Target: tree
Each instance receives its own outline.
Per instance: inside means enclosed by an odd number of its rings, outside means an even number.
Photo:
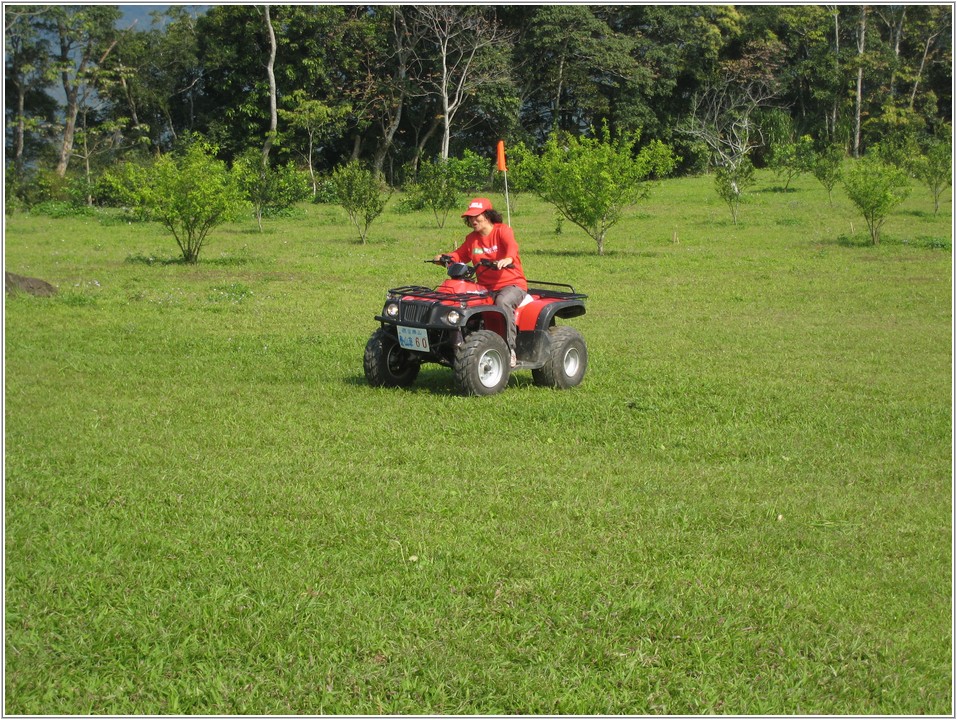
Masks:
[[[425,28],[427,40],[435,49],[437,68],[431,76],[431,83],[439,100],[443,131],[440,152],[441,159],[448,159],[453,119],[467,98],[476,93],[478,89],[500,79],[501,72],[498,66],[485,62],[484,53],[498,43],[507,43],[506,34],[494,19],[490,19],[484,10],[466,6],[442,5],[417,5],[419,23]]]
[[[179,135],[192,130],[201,69],[197,61],[196,16],[184,7],[170,6],[163,12],[153,11],[151,25],[147,30],[132,30],[124,32],[106,62],[112,82],[98,86],[97,94],[112,103],[114,116],[121,115],[128,119],[129,126],[123,130],[135,141],[148,136],[150,150],[156,153],[168,150],[175,144]]]
[[[96,157],[110,152],[115,149],[116,142],[120,135],[122,121],[109,121],[88,124],[87,119],[89,112],[85,109],[81,111],[73,151],[73,155],[83,162],[84,177],[82,187],[87,205],[92,206],[94,185],[93,170],[93,162]]]
[[[772,37],[784,44],[780,76],[781,86],[780,97],[790,107],[788,115],[800,132],[822,137],[822,141],[832,141],[837,130],[846,96],[839,19],[839,13],[835,7],[809,4],[783,5],[766,5],[746,6],[742,11],[747,17],[747,35],[751,37]]]
[[[60,5],[46,7],[42,21],[46,28],[56,38],[57,50],[55,57],[56,70],[59,74],[66,103],[64,115],[62,137],[55,172],[61,177],[65,176],[72,154],[80,106],[89,98],[97,71],[116,45],[115,22],[122,16],[118,7],[104,5],[82,6]]]
[[[392,170],[424,157],[454,157],[466,147],[488,154],[500,137],[540,148],[555,128],[583,136],[606,120],[614,134],[641,127],[644,140],[660,139],[685,157],[685,170],[728,164],[698,136],[679,132],[682,118],[703,117],[701,102],[754,83],[773,87],[773,101],[794,123],[794,136],[811,135],[818,147],[839,142],[852,149],[859,107],[859,155],[888,140],[889,129],[908,131],[919,141],[949,120],[952,107],[952,7],[936,5],[831,5],[633,5],[552,6],[270,5],[169,6],[145,28],[118,29],[116,7],[87,5],[5,5],[6,149],[11,178],[57,169],[65,185],[81,155],[93,150],[99,167],[139,149],[167,152],[185,132],[199,131],[220,147],[221,157],[230,162],[250,147],[269,147],[268,159],[278,165],[302,154],[314,174],[356,157],[393,180]],[[763,143],[767,100],[748,126],[738,122],[729,138]],[[750,158],[758,168],[768,158],[756,147]],[[87,149],[78,134],[85,110]]]
[[[272,53],[272,41],[261,8],[249,5],[214,5],[197,21],[198,63],[201,73],[195,109],[195,127],[217,143],[226,158],[239,156],[246,148],[262,144],[271,131],[271,87],[267,69]],[[365,76],[360,73],[355,44],[363,47],[364,12],[361,8],[327,5],[277,5],[270,7],[270,21],[274,28],[276,53],[274,72],[277,103],[301,89],[307,97],[334,107],[348,103],[357,116],[365,110],[355,99],[362,94]],[[292,148],[278,144],[272,148],[282,156]]]
[[[904,171],[873,156],[869,155],[855,161],[843,175],[843,185],[850,199],[861,212],[868,227],[873,245],[878,245],[880,237],[880,231],[890,212],[906,198],[909,192],[909,179]]]
[[[952,184],[952,142],[949,134],[945,137],[932,139],[928,144],[927,150],[913,160],[913,171],[916,178],[926,187],[930,190],[934,198],[934,210],[935,216],[939,211],[939,199],[945,188]]]
[[[323,102],[309,97],[304,90],[298,89],[288,99],[289,109],[279,109],[278,113],[292,129],[304,132],[306,136],[306,149],[303,155],[306,160],[312,186],[313,197],[318,193],[318,184],[316,175],[315,156],[318,142],[338,136],[344,128],[347,116],[351,113],[351,107],[347,105],[331,106]]]
[[[339,204],[344,208],[358,232],[361,244],[365,244],[369,228],[374,221],[383,211],[391,193],[384,190],[382,182],[374,172],[364,167],[357,161],[353,161],[336,169],[331,177],[331,183]]]
[[[159,222],[173,234],[185,262],[196,264],[209,232],[220,224],[236,219],[245,207],[241,191],[235,179],[228,171],[224,162],[215,158],[217,147],[198,139],[192,141],[181,155],[164,155],[149,169],[139,174],[134,193],[136,202],[150,218]]]
[[[521,174],[531,188],[544,200],[554,205],[561,215],[584,230],[596,243],[599,256],[604,254],[607,231],[621,219],[624,209],[646,197],[650,191],[649,179],[664,177],[674,168],[676,160],[669,147],[658,141],[653,141],[636,153],[635,148],[639,139],[638,133],[612,140],[606,124],[599,136],[579,138],[569,133],[552,133],[540,157],[528,154],[523,157]]]
[[[274,69],[277,51],[277,44],[275,31],[271,20],[270,5],[263,5],[262,9],[269,40],[269,52],[266,69],[269,86],[269,110],[270,124],[262,150],[262,162],[264,171],[268,171],[269,157],[270,151],[275,139],[278,127],[277,92],[277,86]]]
[[[909,109],[914,107],[919,87],[927,69],[933,61],[934,57],[941,52],[941,39],[949,34],[950,29],[952,9],[945,6],[937,6],[929,5],[912,9],[918,16],[916,25],[918,37],[917,43],[920,54],[919,65],[913,73],[913,84],[909,97]]]
[[[14,171],[17,181],[23,180],[26,163],[25,151],[29,129],[37,124],[30,116],[28,109],[28,99],[35,101],[37,97],[46,97],[41,88],[45,85],[49,69],[49,47],[46,39],[42,37],[37,21],[43,10],[34,6],[15,6],[9,5],[4,7],[5,30],[5,72],[7,83],[13,87],[13,92],[8,92],[7,97],[12,99],[14,140],[13,145]]]
[[[773,43],[756,43],[751,45],[741,60],[724,64],[719,78],[694,96],[690,114],[683,124],[683,132],[705,143],[711,152],[713,165],[717,168],[716,188],[729,205],[735,224],[742,193],[753,178],[753,165],[749,156],[752,151],[763,144],[761,129],[756,119],[758,109],[769,105],[778,90],[777,74],[780,45]]]
[[[401,6],[376,7],[374,14],[378,24],[379,39],[366,55],[367,75],[373,79],[373,87],[370,92],[369,111],[375,119],[381,138],[373,153],[371,167],[374,172],[381,173],[406,113],[406,107],[410,100],[427,96],[419,77],[423,63],[419,58],[422,52],[423,35],[428,31],[423,23],[415,21],[415,9]]]
[[[527,28],[516,52],[522,64],[523,126],[530,127],[544,140],[553,129],[578,133],[612,115],[612,98],[623,100],[632,82],[645,79],[650,73],[631,55],[637,42],[636,37],[617,32],[596,14],[599,8],[576,5],[547,5],[536,7],[532,15],[522,19]]]

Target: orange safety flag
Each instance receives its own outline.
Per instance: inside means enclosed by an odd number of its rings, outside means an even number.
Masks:
[[[504,140],[499,140],[497,147],[497,166],[499,171],[506,172],[507,170],[506,165]]]

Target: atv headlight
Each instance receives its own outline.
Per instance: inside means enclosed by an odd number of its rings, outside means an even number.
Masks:
[[[451,325],[456,325],[460,321],[461,317],[460,313],[456,310],[452,310],[446,315],[445,320]]]
[[[389,303],[386,307],[385,312],[388,317],[393,318],[398,317],[399,313],[399,305],[396,303]]]

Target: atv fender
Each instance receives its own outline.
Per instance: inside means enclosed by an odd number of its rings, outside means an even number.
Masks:
[[[476,316],[481,316],[484,322],[485,328],[499,334],[504,340],[507,336],[506,331],[506,316],[504,310],[500,307],[496,305],[485,305],[471,308],[464,313],[464,318],[461,324],[467,324],[467,321]]]
[[[518,326],[518,331],[531,331],[535,330],[546,331],[554,324],[555,318],[573,318],[585,314],[585,305],[579,300],[568,300],[538,299],[524,306],[519,313]]]

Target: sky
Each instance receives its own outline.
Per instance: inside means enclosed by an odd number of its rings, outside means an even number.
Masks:
[[[125,4],[117,5],[124,15],[118,24],[119,28],[128,28],[133,21],[136,21],[136,26],[137,30],[145,30],[149,29],[152,19],[150,13],[156,11],[163,11],[171,5],[167,4]],[[205,5],[185,5],[185,7],[193,9],[199,13],[203,12],[209,6]]]

